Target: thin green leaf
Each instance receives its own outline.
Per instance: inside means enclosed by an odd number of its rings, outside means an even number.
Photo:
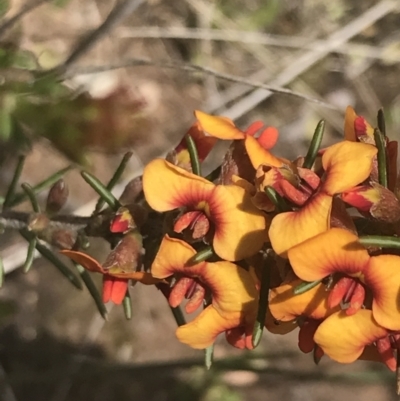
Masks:
[[[111,191],[117,183],[121,177],[127,165],[133,154],[133,152],[127,152],[124,156],[114,174],[108,183],[106,187],[108,191]],[[100,211],[104,205],[105,200],[101,197],[100,197],[96,205],[94,213],[95,212],[96,213]]]
[[[74,264],[77,269],[79,273],[81,278],[93,299],[101,316],[106,320],[107,320],[107,311],[106,307],[103,302],[100,294],[89,273],[79,264],[78,263],[74,263]]]
[[[209,370],[211,367],[213,362],[214,352],[214,344],[213,344],[205,349],[205,354],[204,361],[206,369]]]
[[[81,171],[81,175],[86,182],[94,189],[105,202],[109,205],[112,210],[117,211],[120,206],[121,206],[119,202],[109,190],[95,177],[91,174],[85,171]]]
[[[131,299],[129,291],[129,287],[123,300],[123,306],[126,319],[129,320],[132,318],[132,306]]]
[[[188,150],[190,157],[191,164],[192,170],[193,173],[199,176],[201,176],[201,170],[199,158],[197,148],[195,142],[191,136],[190,135],[186,135],[185,137]]]
[[[80,280],[61,260],[50,250],[43,245],[37,240],[36,248],[41,255],[52,263],[71,283],[77,288],[81,290],[82,288],[82,284]],[[19,231],[22,236],[29,242],[34,236],[32,233],[25,229]]]
[[[21,175],[25,160],[26,156],[22,155],[20,155],[14,172],[12,180],[8,188],[3,204],[3,208],[7,208],[13,206],[12,203],[13,197],[14,199],[16,189]]]
[[[186,321],[181,309],[179,306],[175,307],[172,307],[170,306],[171,311],[173,315],[178,327],[186,324]]]
[[[386,126],[384,113],[383,108],[382,108],[378,110],[377,119],[377,121],[378,127],[383,136],[386,137]]]
[[[258,309],[256,320],[254,326],[252,338],[252,343],[254,348],[258,346],[261,340],[265,323],[265,319],[267,311],[268,305],[268,300],[270,285],[270,267],[268,264],[264,264],[262,271],[261,284],[259,300]]]
[[[299,295],[304,293],[310,290],[318,285],[323,280],[315,280],[317,281],[309,282],[304,282],[300,284],[296,287],[294,288],[293,292],[295,295]]]
[[[266,188],[265,186],[265,193],[266,193],[268,197],[275,206],[276,210],[279,212],[286,212],[291,210],[290,208],[283,197],[272,187],[271,186],[267,186]]]
[[[378,150],[377,158],[378,164],[378,177],[379,183],[386,188],[388,184],[387,179],[387,171],[386,148],[386,142],[385,138],[381,132],[377,127],[374,131],[374,137],[376,146]]]
[[[29,244],[26,259],[23,266],[23,271],[24,273],[28,273],[32,265],[34,259],[34,255],[37,243],[37,238],[35,237],[33,237],[29,240]]]
[[[74,167],[72,166],[68,166],[60,170],[41,182],[31,188],[36,195],[42,191],[52,186],[70,170]],[[10,203],[10,207],[15,206],[27,199],[27,194],[24,192],[16,194],[11,200]]]
[[[384,248],[389,248],[400,249],[400,238],[398,237],[384,236],[377,236],[372,235],[368,236],[363,236],[359,237],[359,241],[362,245],[367,246],[372,246]]]
[[[188,260],[187,265],[190,266],[194,265],[201,262],[205,261],[209,259],[213,256],[215,255],[213,250],[212,246],[209,246],[198,252],[192,257]]]
[[[40,207],[37,199],[32,187],[28,184],[26,183],[21,184],[21,186],[28,197],[35,213],[40,213]]]
[[[315,161],[317,155],[320,148],[324,133],[325,125],[325,121],[321,119],[317,125],[306,156],[302,167],[310,169],[313,165]]]

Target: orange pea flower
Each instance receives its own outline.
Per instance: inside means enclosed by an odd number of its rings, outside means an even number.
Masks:
[[[226,140],[244,140],[246,149],[254,168],[257,169],[262,162],[273,166],[280,167],[283,165],[283,161],[271,154],[268,150],[272,148],[276,143],[278,138],[278,131],[273,127],[268,127],[262,131],[259,137],[255,138],[255,134],[261,127],[263,123],[257,122],[253,123],[245,132],[236,127],[233,121],[225,117],[213,116],[200,111],[195,111],[195,115],[202,128],[205,132],[213,137]]]
[[[161,244],[151,268],[152,275],[156,278],[164,279],[176,274],[178,279],[169,296],[170,305],[176,307],[186,298],[190,299],[186,305],[186,311],[191,314],[202,304],[205,297],[211,296],[211,304],[204,309],[192,322],[179,327],[176,332],[176,336],[181,342],[189,345],[194,348],[202,349],[211,345],[220,333],[228,332],[228,341],[241,348],[252,348],[251,338],[257,307],[258,294],[252,277],[249,272],[232,263],[224,261],[212,263],[202,262],[192,266],[186,266],[187,262],[196,252],[192,247],[183,241],[165,236]]]
[[[216,185],[201,177],[188,172],[162,159],[156,159],[146,166],[143,175],[143,190],[148,203],[155,211],[164,212],[184,207],[184,213],[176,223],[174,228],[176,232],[180,232],[187,228],[198,229],[195,234],[197,238],[210,237],[215,251],[221,258],[230,261],[239,260],[251,256],[260,250],[266,238],[266,220],[264,214],[253,205],[250,195],[241,187],[234,185]]]
[[[373,296],[372,307],[373,316],[379,325],[391,330],[400,330],[399,307],[398,293],[400,286],[400,257],[395,255],[389,255],[369,256],[368,252],[358,241],[358,237],[344,229],[333,228],[328,231],[302,242],[289,250],[288,257],[295,274],[303,280],[312,282],[321,279],[335,273],[341,277],[329,295],[329,307],[336,307],[343,301],[349,305],[344,313],[351,315],[359,311],[363,305],[366,291],[370,290]]]
[[[331,146],[325,151],[322,157],[322,164],[324,171],[320,186],[316,191],[299,210],[279,214],[273,218],[269,231],[269,235],[273,249],[280,255],[285,257],[289,249],[305,240],[323,232],[329,228],[333,196],[349,189],[359,184],[368,178],[372,168],[372,163],[377,151],[375,147],[367,144],[344,141]]]
[[[320,324],[314,336],[314,340],[330,358],[341,363],[351,363],[359,359],[370,359],[377,360],[377,356],[394,372],[396,368],[396,359],[394,358],[392,345],[399,350],[399,335],[389,331],[377,323],[371,310],[364,309],[359,311],[356,315],[347,316],[343,311],[334,313]],[[376,348],[377,353],[366,352],[371,345]]]

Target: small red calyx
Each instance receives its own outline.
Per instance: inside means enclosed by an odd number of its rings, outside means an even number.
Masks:
[[[335,285],[329,295],[328,299],[328,303],[330,308],[334,308],[342,303],[346,305],[345,313],[348,315],[352,315],[362,308],[365,298],[365,289],[363,285],[356,279],[348,277],[342,277]]]
[[[208,218],[202,211],[190,211],[185,213],[177,219],[174,225],[174,231],[181,234],[184,230],[188,229],[191,231],[193,239],[199,239],[204,237],[209,231],[210,225]]]
[[[114,218],[111,222],[110,225],[110,231],[113,233],[125,233],[136,227],[134,220],[131,214],[127,208],[121,207],[117,212]]]

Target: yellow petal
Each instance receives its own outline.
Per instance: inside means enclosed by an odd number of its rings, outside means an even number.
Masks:
[[[284,162],[291,163],[286,160],[278,158],[261,146],[259,142],[254,137],[250,136],[246,136],[245,140],[245,144],[246,150],[253,166],[257,170],[259,166],[263,164],[268,165],[274,167],[280,167],[284,165]]]
[[[366,283],[373,293],[373,302],[372,309],[375,320],[382,326],[388,329],[396,331],[400,329],[400,267],[400,257],[395,255],[381,255],[376,257],[371,257],[368,266],[364,272],[364,278]]]
[[[213,294],[212,304],[222,317],[228,318],[233,314],[240,313],[243,317],[256,314],[257,309],[258,295],[253,278],[249,272],[233,263],[221,261],[214,263],[207,263],[199,279],[206,284]]]
[[[338,194],[355,186],[367,179],[371,172],[373,159],[377,153],[377,148],[371,145],[360,143],[347,141],[343,141],[329,147],[324,153],[322,157],[322,162],[325,172],[325,180],[322,185],[322,190],[331,195]]]
[[[231,140],[244,139],[245,133],[238,129],[233,122],[233,121],[225,117],[213,116],[208,114],[201,111],[196,110],[195,115],[201,126],[204,131],[208,134],[214,137],[225,140]]]
[[[179,327],[176,331],[176,335],[179,341],[196,349],[203,349],[213,344],[217,336],[225,331],[239,326],[241,322],[240,315],[232,316],[231,319],[225,319],[210,305],[205,309],[191,322]]]
[[[241,187],[233,185],[226,186],[218,185],[215,189],[209,203],[210,218],[213,222],[215,226],[215,233],[213,241],[213,246],[216,253],[223,259],[230,261],[240,260],[251,256],[260,250],[267,237],[267,224],[265,215],[253,203],[250,195],[246,190]]]
[[[193,277],[200,274],[203,269],[205,264],[204,262],[190,267],[186,267],[186,264],[189,259],[195,255],[196,251],[187,243],[179,239],[172,238],[167,235],[165,235],[161,243],[158,251],[151,268],[151,272],[154,277],[161,279],[166,278],[176,273],[181,273],[189,277]]]
[[[288,257],[292,267],[297,276],[306,281],[314,281],[322,279],[332,273],[339,272],[351,275],[357,275],[366,267],[370,258],[368,252],[358,241],[358,237],[352,233],[344,229],[338,228],[333,228],[305,241],[290,249],[288,253]]]
[[[143,190],[147,201],[154,210],[162,212],[172,210],[184,206],[190,206],[194,207],[200,202],[208,200],[216,186],[204,178],[191,173],[179,167],[175,166],[163,159],[155,159],[146,166],[143,173]]]
[[[297,295],[293,292],[296,287],[304,281],[297,279],[270,290],[270,297],[269,306],[271,313],[277,321],[288,322],[286,321],[291,321],[300,316],[306,316],[313,319],[320,319],[324,318],[334,311],[329,311],[327,299],[329,294],[326,290],[326,286],[321,283],[304,293]]]
[[[292,247],[312,237],[325,231],[329,228],[329,222],[332,203],[332,197],[323,193],[319,193],[310,199],[306,205],[302,207],[299,211],[282,213],[273,218],[269,231],[269,237],[273,248],[276,253],[283,257],[287,257],[287,251]]]
[[[350,363],[355,361],[363,352],[365,346],[372,343],[378,339],[386,336],[388,332],[382,327],[377,324],[372,315],[372,311],[363,309],[351,316],[347,316],[344,311],[335,313],[321,323],[314,336],[314,340],[323,350],[329,357],[338,362],[343,363]]]

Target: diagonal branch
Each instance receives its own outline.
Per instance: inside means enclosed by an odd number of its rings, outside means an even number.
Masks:
[[[129,15],[137,9],[145,0],[126,0],[122,2],[118,1],[103,23],[97,28],[82,38],[77,44],[65,61],[53,70],[56,74],[61,74],[69,68],[71,64],[75,63],[80,58],[100,40],[121,22],[121,20]]]
[[[99,66],[79,67],[69,70],[65,77],[70,78],[77,75],[97,73],[116,69],[143,66],[155,66],[161,68],[176,69],[188,72],[201,72],[228,81],[247,85],[251,87],[269,91],[275,93],[283,94],[292,96],[316,103],[327,108],[336,109],[336,107],[320,100],[286,88],[270,85],[229,74],[219,72],[209,67],[186,63],[169,61],[158,61],[142,58],[132,58],[113,64]]]
[[[25,5],[13,16],[7,19],[2,23],[0,25],[0,38],[5,32],[5,31],[9,29],[23,17],[31,11],[43,4],[46,3],[50,2],[50,0],[37,0]]]

